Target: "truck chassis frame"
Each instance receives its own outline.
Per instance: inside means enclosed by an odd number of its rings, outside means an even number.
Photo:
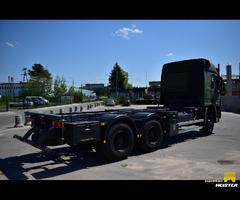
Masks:
[[[212,115],[207,113],[207,108],[203,110],[202,108],[198,107],[148,107],[145,109],[135,109],[131,108],[127,109],[121,109],[92,112],[81,112],[52,114],[48,114],[32,112],[25,112],[25,115],[30,116],[30,121],[32,121],[32,127],[23,137],[16,135],[12,137],[48,153],[52,150],[46,146],[57,145],[66,143],[72,146],[76,146],[84,144],[89,144],[94,146],[96,150],[100,152],[106,157],[115,161],[125,159],[131,152],[135,144],[139,146],[143,151],[148,152],[155,151],[160,147],[164,135],[170,136],[170,137],[184,133],[199,130],[206,134],[211,134],[213,127],[213,122]],[[28,139],[32,134],[32,140]]]

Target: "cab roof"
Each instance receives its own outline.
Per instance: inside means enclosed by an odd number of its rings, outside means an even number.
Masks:
[[[179,72],[188,71],[189,69],[190,68],[198,66],[208,68],[208,70],[213,72],[217,73],[217,70],[215,66],[209,60],[202,58],[198,58],[200,59],[192,59],[180,61],[168,63],[164,64],[163,67],[164,72],[168,74],[169,73],[173,73]]]

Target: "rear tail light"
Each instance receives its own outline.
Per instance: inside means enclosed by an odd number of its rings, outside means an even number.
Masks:
[[[52,121],[52,127],[59,128],[64,128],[64,123],[62,122],[56,121]]]

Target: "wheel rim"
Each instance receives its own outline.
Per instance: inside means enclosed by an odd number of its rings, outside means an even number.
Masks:
[[[212,132],[214,123],[213,122],[211,119],[208,119],[208,129],[211,133]]]
[[[127,148],[128,144],[128,139],[126,135],[127,134],[121,131],[119,131],[116,135],[114,139],[114,148],[118,151],[122,152],[123,151]]]
[[[151,144],[155,144],[158,140],[159,136],[158,131],[154,126],[152,126],[149,131],[148,134],[148,142]]]

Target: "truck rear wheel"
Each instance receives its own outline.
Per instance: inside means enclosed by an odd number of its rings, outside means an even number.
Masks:
[[[116,161],[124,159],[126,159],[128,155],[132,152],[134,145],[134,137],[132,129],[126,124],[124,123],[118,123],[113,126],[110,129],[107,136],[106,143],[104,144],[103,145],[102,151],[105,157],[106,157],[111,160]]]
[[[146,152],[149,152],[157,150],[160,146],[162,142],[163,138],[163,131],[160,123],[156,120],[151,120],[147,122],[146,122],[144,126],[142,134],[142,138],[140,140],[139,145],[140,149],[141,149]]]

